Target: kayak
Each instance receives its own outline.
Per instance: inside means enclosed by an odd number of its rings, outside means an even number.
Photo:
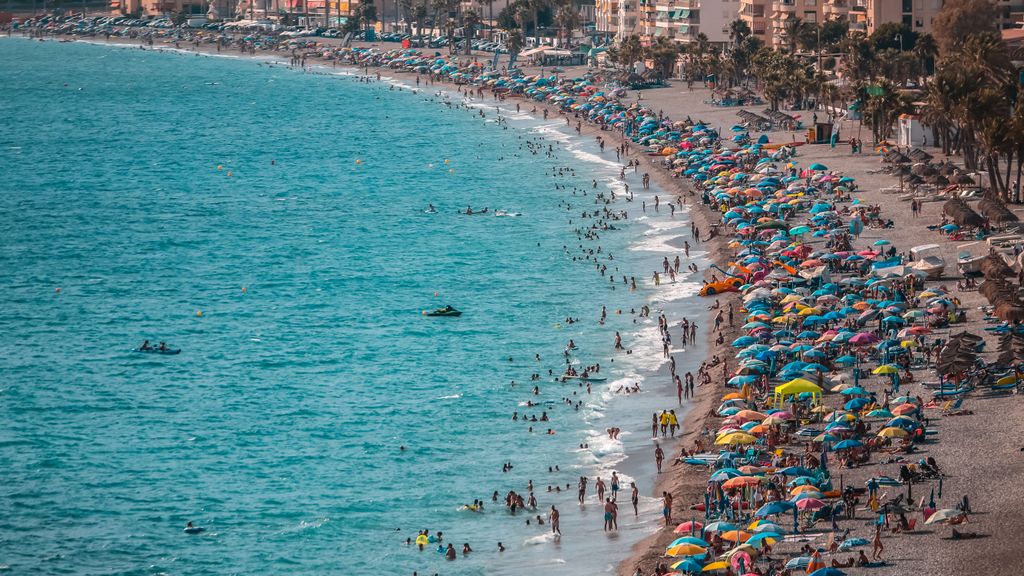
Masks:
[[[424,316],[437,317],[457,317],[461,316],[462,312],[457,310],[451,310],[447,311],[439,310],[435,310],[433,311],[424,311]]]
[[[201,527],[189,527],[184,529],[184,532],[188,534],[197,534],[201,533],[205,531],[205,529]]]
[[[161,350],[158,348],[154,348],[150,349],[135,349],[134,352],[167,355],[176,355],[181,353],[181,349],[171,349]]]

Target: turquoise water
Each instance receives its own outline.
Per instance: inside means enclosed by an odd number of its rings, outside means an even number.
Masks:
[[[381,573],[391,574],[582,573],[606,572],[650,526],[654,505],[610,540],[602,536],[598,506],[577,509],[574,494],[548,494],[544,489],[621,461],[625,446],[598,440],[608,414],[633,414],[639,424],[664,397],[646,393],[607,408],[611,394],[543,382],[537,397],[526,382],[532,372],[562,371],[562,348],[570,337],[580,346],[579,361],[610,367],[611,329],[634,341],[652,327],[633,324],[627,312],[652,297],[646,287],[633,294],[595,273],[592,262],[572,261],[580,243],[614,253],[615,265],[644,284],[664,248],[636,246],[635,240],[685,225],[682,219],[660,228],[622,222],[595,242],[576,239],[580,211],[593,207],[592,178],[606,191],[618,172],[589,142],[572,141],[551,124],[515,117],[508,128],[425,94],[232,59],[10,39],[0,43],[0,165],[5,176],[0,197],[0,374],[0,466],[0,562],[16,573],[80,574]],[[567,536],[557,543],[489,499],[492,492],[525,491],[532,478],[541,510],[559,504]],[[452,563],[402,544],[424,527],[477,551]],[[533,434],[509,415],[528,399],[544,401],[557,435]],[[623,358],[609,377],[639,380],[660,361],[641,355]],[[468,205],[521,211],[523,217],[458,216],[455,211]],[[145,338],[184,350],[177,357],[132,353]],[[426,319],[419,312],[447,303],[467,311],[459,319]],[[533,155],[520,144],[543,135],[557,153]],[[487,500],[487,513],[476,515],[456,508],[476,498]],[[601,304],[627,313],[596,326]],[[555,182],[589,189],[587,200],[554,188]],[[578,413],[560,401],[575,394],[587,403]],[[553,167],[575,165],[576,176],[551,177]],[[197,537],[182,534],[188,520],[208,530]],[[560,325],[567,316],[582,318],[580,324]]]

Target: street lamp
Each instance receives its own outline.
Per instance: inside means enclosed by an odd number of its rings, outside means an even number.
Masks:
[[[903,37],[901,33],[898,33],[895,37],[894,39],[898,40],[900,44],[900,52],[904,51],[903,50]]]

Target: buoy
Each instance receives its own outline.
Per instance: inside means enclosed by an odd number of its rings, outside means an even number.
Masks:
[[[356,159],[356,162],[355,160],[356,165],[361,165],[361,161],[360,159]]]
[[[444,164],[448,165],[450,163],[449,159],[445,159],[444,162]]]
[[[197,310],[196,312],[196,316],[198,317],[202,317],[203,315],[203,311],[201,310]]]

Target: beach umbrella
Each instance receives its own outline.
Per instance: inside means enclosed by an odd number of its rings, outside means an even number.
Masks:
[[[787,512],[793,508],[795,504],[785,501],[773,501],[759,508],[755,513],[755,517],[762,517],[780,514]]]
[[[696,521],[692,520],[679,524],[673,531],[678,534],[687,533],[693,533],[704,528],[703,524]]]
[[[845,573],[835,568],[829,567],[824,567],[809,573],[809,576],[846,576]]]
[[[763,476],[738,476],[725,481],[722,485],[723,488],[728,489],[740,488],[746,486],[756,485],[765,479]]]
[[[924,523],[929,524],[943,522],[963,516],[965,514],[962,510],[948,509],[940,509],[933,513]]]
[[[773,545],[784,536],[781,534],[774,532],[762,532],[752,535],[745,543],[751,546],[758,546],[763,541],[767,540],[768,545]]]
[[[864,445],[863,443],[858,440],[854,439],[847,439],[849,440],[844,440],[838,443],[833,446],[833,450],[839,450],[850,449],[860,447]]]
[[[826,566],[821,556],[820,552],[814,551],[812,554],[806,567],[806,572],[810,574],[825,568]]]
[[[894,427],[887,427],[878,432],[878,437],[895,438],[903,438],[909,435],[907,431],[900,428]]]
[[[806,498],[800,500],[796,502],[797,509],[802,510],[814,510],[819,509],[825,506],[825,504],[822,500],[815,498]]]
[[[871,372],[876,375],[881,375],[898,374],[899,368],[890,364],[885,364],[880,366],[879,366]]]
[[[751,537],[751,533],[737,529],[720,533],[720,538],[727,541],[740,543],[745,542]]]
[[[850,538],[843,541],[840,545],[840,550],[849,550],[849,549],[869,544],[869,540],[862,538]]]
[[[718,561],[707,564],[703,567],[702,572],[708,572],[718,570],[725,569],[729,567],[728,561]]]
[[[868,417],[879,418],[889,418],[893,417],[893,413],[886,409],[878,409],[870,411],[867,415]]]
[[[716,445],[747,444],[751,444],[757,442],[758,439],[754,436],[743,432],[733,432],[719,437],[715,442]]]
[[[737,530],[737,526],[733,524],[727,522],[721,521],[717,521],[709,524],[704,527],[704,530],[708,532],[720,532],[732,530]]]
[[[670,544],[669,548],[680,545],[685,544],[689,544],[704,547],[708,547],[709,543],[700,538],[693,536],[685,536],[677,539]]]
[[[814,163],[809,166],[809,169],[813,171],[825,171],[829,169],[824,165],[820,163]]]
[[[687,558],[671,565],[670,569],[685,573],[697,573],[702,571],[703,567],[696,559],[691,558]]]
[[[673,557],[686,556],[702,556],[707,553],[707,549],[697,545],[685,543],[669,547],[666,551],[664,555]]]
[[[792,570],[795,569],[805,569],[811,561],[811,558],[806,556],[800,556],[802,557],[797,557],[790,560],[786,563],[785,568]]]
[[[865,406],[870,403],[870,400],[865,398],[854,398],[844,404],[844,409],[854,411],[859,410]]]

